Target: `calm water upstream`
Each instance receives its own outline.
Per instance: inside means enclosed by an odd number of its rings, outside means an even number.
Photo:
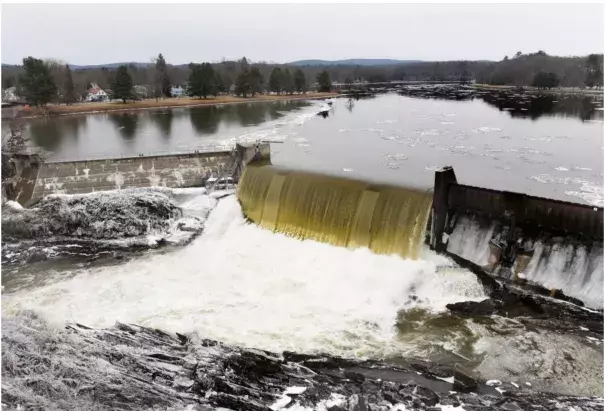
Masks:
[[[603,104],[583,101],[575,103],[563,98],[526,116],[499,108],[482,100],[458,101],[414,98],[389,94],[352,102],[336,98],[327,117],[315,115],[325,102],[318,101],[304,102],[300,101],[244,104],[113,114],[78,115],[52,119],[38,119],[26,123],[26,133],[32,143],[48,151],[50,158],[75,159],[101,155],[134,155],[262,139],[283,142],[272,146],[274,163],[297,168],[351,176],[428,189],[432,186],[434,168],[453,165],[460,182],[484,187],[530,193],[535,195],[598,205],[603,205]],[[3,124],[3,136],[8,132],[8,125]]]

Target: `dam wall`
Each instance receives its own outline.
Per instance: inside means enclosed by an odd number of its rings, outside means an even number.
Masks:
[[[436,251],[455,255],[475,264],[493,276],[521,283],[530,282],[550,289],[553,294],[560,290],[594,308],[603,308],[603,208],[537,197],[524,194],[488,189],[458,184],[453,168],[446,168],[436,172],[431,216],[429,245]]]
[[[470,214],[498,221],[511,227],[510,231],[521,230],[527,235],[536,235],[542,232],[547,232],[554,236],[565,236],[572,235],[581,240],[603,240],[603,229],[604,223],[603,208],[594,206],[548,199],[524,194],[483,188],[459,184],[452,167],[448,167],[436,172],[433,202],[431,236],[430,245],[437,250],[444,248],[443,232],[447,234],[453,222],[453,215]]]
[[[83,194],[101,191],[148,187],[204,187],[209,179],[231,178],[237,182],[246,164],[255,159],[268,159],[270,155],[269,144],[238,145],[233,149],[223,148],[216,150],[196,151],[188,153],[120,158],[113,158],[76,161],[50,161],[42,162],[34,169],[27,168],[27,173],[19,173],[14,183],[17,187],[14,191],[21,194],[17,197],[11,198],[26,206],[31,205],[50,194]],[[26,192],[17,188],[24,187]]]

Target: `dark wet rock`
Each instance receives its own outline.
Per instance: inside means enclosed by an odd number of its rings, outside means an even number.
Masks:
[[[497,315],[510,318],[519,318],[527,325],[536,325],[543,329],[549,329],[559,332],[572,331],[577,334],[580,326],[587,329],[592,337],[603,338],[604,319],[602,310],[592,310],[584,308],[581,301],[564,295],[560,292],[552,294],[542,287],[532,284],[523,283],[519,284],[507,280],[494,278],[477,265],[463,258],[450,253],[445,253],[459,265],[467,268],[477,276],[489,298],[480,302],[472,301],[460,302],[446,305],[448,310],[460,316],[482,316]]]
[[[453,312],[466,315],[491,315],[496,311],[497,307],[495,302],[491,299],[487,299],[479,302],[473,301],[459,302],[446,305],[448,309]]]
[[[448,304],[447,309],[458,315],[470,317],[496,315],[511,318],[518,318],[528,326],[533,325],[543,329],[548,329],[558,332],[572,332],[576,335],[582,326],[594,337],[603,338],[603,312],[590,310],[565,302],[550,298],[532,294],[526,291],[503,286],[502,290],[492,293],[489,299],[478,302],[471,301]]]
[[[293,353],[276,354],[265,351],[228,346],[196,335],[175,335],[151,328],[119,323],[112,328],[97,330],[77,324],[70,324],[63,330],[54,328],[31,312],[21,312],[15,317],[2,317],[2,403],[7,409],[98,410],[212,410],[221,407],[233,410],[266,410],[295,405],[307,409],[353,410],[362,411],[390,410],[395,407],[420,410],[439,410],[446,405],[472,410],[557,410],[562,409],[603,410],[603,400],[599,398],[578,397],[539,392],[527,387],[500,395],[478,391],[452,394],[447,389],[438,389],[441,382],[431,377],[404,382],[414,366],[394,367],[374,361],[350,360],[328,356],[297,355]],[[372,378],[377,369],[389,373],[383,379]],[[430,372],[432,366],[427,362],[424,367]]]
[[[478,377],[471,371],[459,365],[454,368],[454,382],[453,387],[455,391],[466,392],[470,391],[478,387]]]

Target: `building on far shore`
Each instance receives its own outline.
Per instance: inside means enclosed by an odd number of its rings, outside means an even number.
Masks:
[[[149,86],[141,85],[134,85],[133,87],[133,91],[135,95],[139,98],[143,99],[147,98],[152,94]]]
[[[179,85],[174,85],[176,86],[171,86],[170,93],[172,97],[181,97],[186,95],[185,90],[184,88]]]
[[[102,90],[96,83],[91,83],[91,88],[89,89],[84,101],[89,102],[104,102],[109,101],[109,97],[106,91]]]

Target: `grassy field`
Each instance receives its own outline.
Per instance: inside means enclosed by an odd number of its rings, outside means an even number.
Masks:
[[[32,117],[44,115],[56,115],[76,113],[108,112],[115,111],[128,111],[159,108],[200,106],[207,105],[270,101],[283,100],[310,99],[329,98],[339,94],[335,92],[329,92],[327,93],[312,93],[292,95],[259,95],[254,97],[244,98],[233,96],[221,96],[204,99],[184,98],[177,98],[161,99],[157,101],[154,99],[148,99],[134,102],[80,103],[69,105],[49,105],[45,108],[27,107],[20,110],[19,118]]]

